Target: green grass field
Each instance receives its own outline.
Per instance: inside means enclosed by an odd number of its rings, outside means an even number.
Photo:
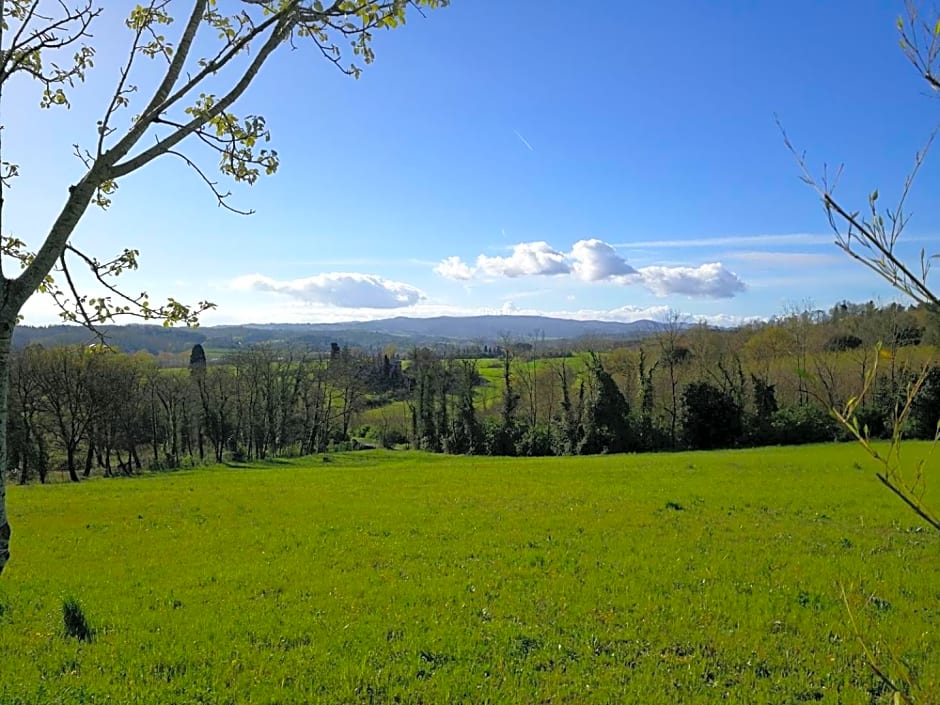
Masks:
[[[0,703],[653,703],[881,703],[890,700],[866,666],[839,594],[844,584],[861,629],[882,659],[891,649],[919,677],[925,692],[940,692],[940,540],[879,485],[860,449],[847,445],[725,452],[523,460],[449,457],[400,452],[366,452],[240,469],[222,468],[64,486],[10,488],[15,555],[0,581]],[[95,633],[87,643],[64,635],[62,605],[67,597],[77,598]]]

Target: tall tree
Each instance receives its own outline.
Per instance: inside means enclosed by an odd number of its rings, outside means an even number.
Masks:
[[[568,455],[576,453],[580,443],[582,430],[581,426],[580,409],[576,409],[571,399],[571,387],[574,381],[573,377],[566,360],[562,359],[557,365],[553,365],[552,369],[557,377],[562,396],[559,417],[555,422],[557,439],[554,450],[557,455]]]
[[[339,44],[348,42],[354,54],[366,64],[374,59],[371,41],[376,30],[395,28],[405,21],[408,8],[445,6],[449,0],[336,0],[329,5],[316,0],[246,0],[217,3],[213,0],[193,0],[175,42],[164,35],[174,19],[168,0],[151,0],[134,6],[127,17],[127,54],[123,57],[97,57],[91,41],[104,9],[91,0],[0,0],[0,108],[10,81],[34,79],[41,109],[69,105],[70,91],[79,86],[94,63],[117,72],[115,86],[102,108],[98,125],[89,125],[89,143],[75,148],[84,171],[72,185],[62,185],[64,204],[45,231],[26,242],[3,232],[2,203],[20,166],[5,159],[0,146],[0,254],[19,260],[23,269],[16,277],[0,270],[0,573],[9,558],[10,529],[6,509],[6,396],[12,333],[23,305],[38,288],[51,293],[68,319],[93,325],[123,314],[191,323],[209,304],[203,302],[191,307],[171,298],[164,304],[153,304],[145,292],[131,295],[119,289],[114,277],[137,266],[138,251],[128,247],[116,256],[101,260],[83,250],[70,239],[89,206],[108,207],[120,181],[163,155],[173,155],[195,170],[221,205],[227,206],[226,195],[184,149],[197,141],[218,154],[220,172],[236,181],[249,184],[279,168],[279,154],[265,146],[270,137],[264,117],[258,114],[236,115],[232,110],[278,48],[309,41],[325,58],[346,73],[358,76],[360,68],[346,60]],[[76,291],[70,265],[86,266],[106,293],[93,297]],[[160,62],[162,69],[155,73],[140,67],[148,61]],[[145,82],[154,74],[157,80],[149,87]]]
[[[682,335],[687,325],[685,317],[677,311],[671,310],[666,313],[663,321],[664,325],[661,331],[655,337],[660,350],[659,366],[666,371],[669,395],[665,405],[668,421],[670,447],[675,448],[677,444],[677,436],[680,414],[680,399],[679,388],[682,369],[689,360],[690,354],[689,348],[682,344]]]
[[[590,395],[586,411],[585,430],[581,452],[586,453],[609,452],[617,453],[627,451],[631,445],[629,423],[629,405],[610,373],[605,369],[598,355],[592,351],[587,365],[590,376]]]
[[[71,346],[42,351],[41,362],[38,371],[38,382],[45,408],[52,421],[53,433],[65,452],[68,473],[71,480],[75,482],[79,481],[76,455],[92,421],[94,410],[89,398],[89,361],[92,354],[81,347]]]
[[[20,481],[26,483],[34,470],[43,484],[48,472],[48,454],[46,449],[45,432],[40,421],[43,404],[42,392],[38,372],[44,350],[38,346],[29,346],[14,354],[11,372],[10,395],[10,405],[14,418],[10,420],[11,426],[16,429],[15,442],[10,449],[9,456],[18,460],[20,473]]]

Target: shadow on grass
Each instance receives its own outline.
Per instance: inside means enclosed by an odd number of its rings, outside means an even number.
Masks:
[[[295,464],[294,460],[285,458],[270,458],[270,459],[246,461],[223,461],[220,465],[234,469],[261,469],[270,467],[289,466]]]

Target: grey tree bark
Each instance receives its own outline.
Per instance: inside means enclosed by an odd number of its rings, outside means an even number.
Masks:
[[[10,558],[11,530],[7,513],[6,494],[8,468],[7,463],[7,419],[8,411],[7,398],[9,379],[9,362],[11,351],[12,334],[16,317],[0,308],[0,575]]]

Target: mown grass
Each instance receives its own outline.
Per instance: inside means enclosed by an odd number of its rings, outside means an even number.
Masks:
[[[926,692],[940,692],[940,537],[929,532],[874,480],[860,450],[848,445],[725,452],[528,460],[450,457],[378,451],[243,468],[224,468],[66,486],[9,488],[15,539],[13,559],[0,582],[0,703],[716,703],[877,703],[889,700],[861,657],[839,593],[844,585],[864,633],[880,656],[892,648],[920,678]],[[88,639],[67,636],[62,617],[66,601],[86,620]]]

